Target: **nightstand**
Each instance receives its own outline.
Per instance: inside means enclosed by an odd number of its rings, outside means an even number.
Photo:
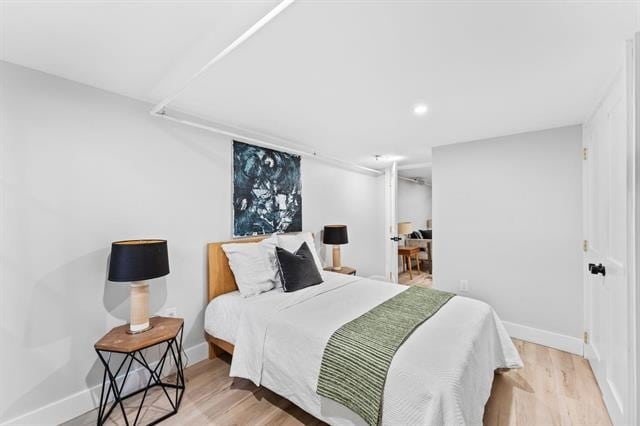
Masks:
[[[356,275],[356,269],[351,267],[345,266],[341,266],[343,267],[339,270],[335,270],[331,267],[328,267],[322,268],[326,271],[334,272],[343,274],[348,275]]]
[[[182,362],[182,339],[184,322],[182,318],[152,317],[150,321],[151,329],[142,333],[134,334],[128,334],[128,324],[114,328],[99,340],[94,346],[99,358],[104,366],[103,380],[99,406],[97,424],[101,425],[105,423],[115,407],[119,406],[126,424],[130,424],[122,401],[137,394],[144,392],[142,399],[139,404],[135,419],[132,424],[137,424],[145,399],[150,388],[160,385],[169,403],[172,411],[155,420],[151,424],[155,424],[177,413],[185,388],[185,383]],[[134,361],[145,370],[149,377],[145,386],[126,395],[122,395],[128,377]],[[144,354],[143,350],[166,342],[166,346],[161,349],[162,357],[155,363],[149,364]],[[166,382],[160,377],[168,357],[176,367],[175,383]],[[112,368],[110,362],[112,353],[125,354],[124,359]],[[118,376],[125,370],[124,377]],[[173,400],[169,395],[174,395]],[[109,401],[112,396],[114,401]]]

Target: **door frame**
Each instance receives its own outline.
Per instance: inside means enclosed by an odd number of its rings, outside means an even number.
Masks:
[[[638,193],[640,189],[640,84],[640,32],[636,32],[632,40],[627,41],[626,63],[627,83],[628,133],[627,159],[628,165],[627,218],[629,238],[627,242],[628,264],[628,283],[631,293],[629,298],[630,304],[629,308],[631,329],[630,352],[630,363],[632,383],[630,393],[631,409],[629,415],[630,424],[637,424],[639,419],[640,395],[640,379],[638,369],[640,362],[640,340],[636,335],[640,328],[640,317],[637,310],[640,305],[640,258],[640,238],[637,234],[640,230],[640,197]]]
[[[640,390],[640,381],[638,375],[638,360],[640,339],[636,336],[640,327],[638,309],[640,305],[640,291],[638,291],[640,283],[638,274],[640,262],[638,258],[640,251],[638,232],[640,228],[640,211],[638,191],[640,187],[640,173],[638,169],[640,162],[640,133],[637,128],[640,123],[638,115],[640,111],[640,32],[634,34],[633,38],[626,42],[626,52],[625,75],[627,106],[627,251],[627,286],[629,293],[628,303],[629,321],[629,365],[631,382],[629,388],[629,396],[630,408],[627,420],[630,424],[637,424]]]

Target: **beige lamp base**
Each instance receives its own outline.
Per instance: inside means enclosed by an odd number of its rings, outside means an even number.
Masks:
[[[151,325],[146,326],[148,327],[139,330],[133,331],[135,330],[127,329],[126,332],[127,334],[131,334],[131,335],[143,333],[147,331],[152,329],[154,327]]]
[[[128,328],[127,333],[134,334],[142,333],[151,329],[152,327],[149,322],[148,308],[149,294],[149,287],[147,281],[137,281],[131,283],[130,290],[130,301],[131,305],[129,330]]]
[[[342,269],[341,260],[341,256],[340,247],[339,245],[335,245],[334,244],[332,253],[333,261],[333,265],[332,269],[335,271],[339,271]]]

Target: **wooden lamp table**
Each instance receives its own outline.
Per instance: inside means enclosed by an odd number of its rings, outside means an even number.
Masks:
[[[411,257],[414,256],[417,263],[417,272],[420,273],[420,263],[419,258],[420,248],[416,246],[398,246],[398,255],[400,255],[402,259],[403,267],[404,270],[406,264],[409,271],[410,279],[413,279],[412,272],[412,261]]]
[[[122,401],[144,391],[133,425],[137,424],[148,391],[153,387],[160,386],[170,404],[172,411],[153,421],[150,425],[155,424],[177,413],[185,388],[185,382],[182,361],[182,341],[184,321],[180,318],[158,317],[151,317],[150,321],[151,329],[140,334],[131,334],[127,332],[129,326],[125,325],[114,328],[99,340],[94,346],[99,358],[104,366],[103,380],[99,405],[97,425],[104,424],[116,406],[120,407],[126,426],[130,424]],[[122,395],[123,390],[134,361],[141,365],[150,375],[145,387],[126,395]],[[147,348],[158,345],[163,343],[167,343],[155,367],[149,364],[142,351]],[[162,380],[161,375],[167,358],[171,358],[177,369],[175,383],[166,382]],[[124,358],[116,368],[111,369],[110,360],[113,353],[125,354]],[[122,382],[118,387],[117,378],[126,364],[126,369]],[[114,399],[110,403],[111,395]]]

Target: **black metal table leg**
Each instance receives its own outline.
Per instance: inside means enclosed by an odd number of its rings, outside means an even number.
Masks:
[[[105,418],[98,418],[98,424],[102,425],[117,403],[120,407],[127,426],[129,425],[125,410],[124,408],[123,399],[118,389],[117,382],[115,378],[122,367],[126,361],[127,358],[125,358],[116,372],[116,376],[113,375],[110,369],[109,361],[105,360],[101,352],[97,351],[98,355],[102,362],[105,368],[105,370],[109,378],[109,390],[105,399],[105,409],[108,402],[108,395],[112,389],[114,394],[115,399],[114,404],[110,410]],[[104,381],[103,386],[104,388]]]
[[[185,390],[185,382],[182,361],[182,348],[183,326],[181,326],[176,336],[166,341],[167,346],[154,368],[148,363],[141,349],[129,353],[121,352],[126,355],[114,373],[110,367],[111,351],[106,359],[102,350],[95,349],[104,367],[103,380],[101,391],[97,422],[99,426],[104,424],[116,406],[120,407],[126,426],[130,424],[127,416],[123,401],[140,393],[143,394],[132,425],[137,425],[149,389],[156,386],[161,387],[172,409],[173,410],[148,424],[153,425],[177,413]],[[123,396],[124,387],[134,360],[150,375],[145,387]],[[163,382],[162,373],[168,357],[173,360],[176,367],[176,383]],[[117,379],[124,366],[128,361],[128,365],[121,383],[118,387]],[[176,388],[173,400],[169,394],[168,389]],[[113,401],[110,401],[110,396],[113,391]]]
[[[121,394],[124,388],[125,383],[132,365],[133,358],[125,356],[114,375],[111,373],[109,367],[110,365],[111,353],[109,353],[109,357],[105,360],[100,351],[98,351],[98,355],[105,367],[103,375],[103,381],[101,389],[101,394],[98,417],[98,424],[102,424],[110,414],[117,404],[118,406],[120,402],[116,399],[105,416],[104,412],[108,404],[111,392],[117,384],[116,382],[112,382],[111,377],[117,377],[129,358],[129,364],[122,383],[118,392]],[[109,386],[106,395],[104,393],[107,376],[109,379]]]

